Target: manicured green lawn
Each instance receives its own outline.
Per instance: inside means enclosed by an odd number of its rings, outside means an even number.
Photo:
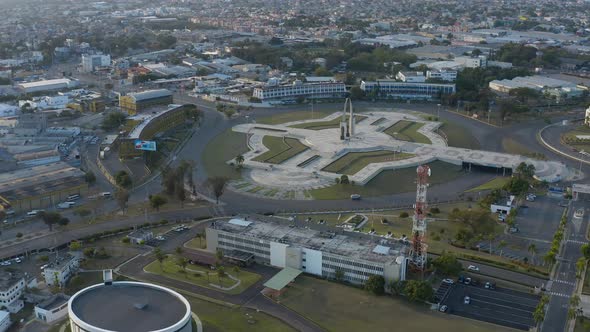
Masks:
[[[203,238],[203,239],[194,238],[185,243],[185,246],[192,249],[205,249],[206,247],[206,239]]]
[[[301,276],[286,291],[281,297],[281,303],[302,315],[312,320],[329,331],[456,331],[486,332],[497,331],[507,331],[506,328],[466,319],[429,310],[426,306],[412,304],[401,298],[386,296],[376,297],[363,290],[309,277]]]
[[[227,161],[233,159],[237,156],[245,153],[249,151],[246,141],[246,134],[234,132],[230,129],[229,129],[214,138],[208,143],[203,152],[202,157],[203,164],[206,172],[209,177],[220,176],[227,177],[231,179],[236,179],[240,178],[240,172],[230,165],[226,164]]]
[[[578,317],[576,320],[575,326],[574,328],[574,332],[589,332],[590,330],[590,319],[583,317]]]
[[[328,121],[322,121],[306,123],[299,124],[290,126],[290,127],[297,128],[313,130],[319,130],[335,128],[339,128],[341,119],[341,117]],[[365,116],[355,115],[356,123],[358,123],[367,118]],[[347,122],[350,116],[346,116],[346,120]]]
[[[264,117],[256,120],[257,123],[262,124],[281,124],[289,122],[307,120],[317,119],[321,119],[337,111],[337,110],[326,109],[320,110],[315,110],[312,114],[310,106],[310,110],[302,111],[298,111],[279,114],[273,115],[268,117]]]
[[[237,282],[227,277],[222,278],[220,283],[217,272],[208,269],[197,265],[187,265],[185,272],[177,265],[174,256],[168,256],[161,265],[158,261],[152,262],[143,269],[148,272],[165,276],[174,279],[194,284],[200,286],[217,290],[231,294],[239,294],[255,283],[260,279],[260,275],[245,271],[240,271],[238,275],[233,271],[231,266],[225,266],[225,272],[241,280],[240,285],[228,291],[221,290],[209,284],[220,285],[224,287],[232,287]],[[209,273],[209,281],[206,274]]]
[[[590,151],[590,140],[577,140],[577,135],[590,135],[590,128],[585,126],[581,125],[574,129],[561,135],[561,139],[567,144],[580,151],[583,150],[587,152]]]
[[[254,158],[255,161],[270,163],[275,164],[279,164],[310,148],[301,143],[298,139],[292,138],[287,138],[271,136],[264,136],[262,143],[270,150]]]
[[[353,175],[355,174],[369,164],[374,163],[378,163],[390,161],[407,159],[415,156],[416,155],[405,153],[397,153],[392,151],[380,150],[381,151],[359,152],[350,152],[323,168],[324,171],[342,174]]]
[[[465,192],[476,192],[488,190],[500,189],[511,179],[508,177],[497,177],[493,179],[476,187],[470,189]]]
[[[451,122],[444,122],[439,130],[445,134],[448,140],[448,145],[453,147],[457,147],[469,149],[479,149],[480,145],[476,138],[471,134],[471,132],[462,126]]]
[[[425,136],[417,132],[424,124],[415,122],[410,121],[402,120],[397,122],[393,125],[383,131],[384,133],[389,135],[394,138],[405,141],[414,142],[420,143],[431,144],[431,141]]]
[[[255,310],[243,307],[228,307],[191,296],[186,296],[191,306],[192,311],[198,315],[203,325],[203,330],[207,332],[257,332],[261,331],[294,332],[294,329],[282,321],[266,314]]]
[[[350,184],[346,185],[336,184],[332,186],[311,191],[312,196],[316,199],[330,200],[335,199],[345,199],[349,198],[351,194],[358,194],[369,197],[374,196],[381,196],[391,194],[416,191],[416,187],[415,182],[416,170],[415,166],[403,169],[383,171],[364,186]],[[428,164],[432,170],[432,176],[428,179],[432,185],[451,181],[461,176],[465,176],[461,169],[461,166],[451,164],[439,161],[436,161]]]

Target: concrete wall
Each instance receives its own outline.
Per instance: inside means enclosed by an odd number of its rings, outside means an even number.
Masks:
[[[320,276],[322,275],[322,252],[317,250],[310,249],[304,248],[303,250],[304,254],[303,257],[306,261],[301,264],[305,266],[304,271],[308,273]]]
[[[216,253],[218,246],[218,234],[217,230],[209,228],[206,228],[206,239],[207,251],[214,253]]]
[[[288,245],[276,242],[271,242],[270,245],[270,264],[277,267],[284,268],[286,265],[286,253]]]
[[[300,248],[293,247],[289,247],[287,248],[286,249],[286,255],[285,262],[287,267],[289,267],[300,270],[302,269],[302,249]]]

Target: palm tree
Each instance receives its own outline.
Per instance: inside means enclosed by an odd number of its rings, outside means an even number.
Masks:
[[[160,247],[156,247],[154,250],[154,253],[156,258],[160,265],[160,267],[163,271],[163,262],[166,256],[163,253]]]
[[[239,168],[241,167],[245,159],[243,155],[239,154],[241,155],[236,156],[235,159],[236,164],[238,167]]]
[[[240,269],[238,266],[234,266],[232,270],[233,270],[233,271],[236,275],[237,276],[239,277]]]
[[[226,276],[225,269],[223,266],[220,266],[217,270],[218,277],[220,284],[220,286],[224,286],[222,284],[222,279]]]
[[[501,240],[498,245],[498,249],[500,249],[500,257],[502,257],[503,253],[503,249],[506,245],[506,241],[502,240]]]
[[[216,252],[216,257],[218,262],[222,262],[224,257],[223,251],[220,249],[219,248]]]
[[[537,248],[535,244],[533,243],[531,243],[528,247],[528,252],[531,253],[531,261],[534,265],[535,258],[536,253],[537,255]]]
[[[494,234],[490,234],[487,236],[487,240],[488,239],[490,244],[489,249],[489,253],[491,256],[492,252],[492,243],[495,237],[495,235]]]
[[[199,246],[201,247],[202,244],[203,234],[202,232],[198,232],[196,235],[196,238],[199,239]]]

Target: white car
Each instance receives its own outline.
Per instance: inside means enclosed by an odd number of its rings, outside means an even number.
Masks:
[[[479,271],[479,267],[478,267],[474,265],[469,265],[467,269],[471,271]]]
[[[469,296],[465,296],[464,299],[464,304],[470,304],[470,298]]]
[[[449,278],[445,278],[447,279],[443,279],[442,282],[445,283],[450,284],[454,284],[454,280]]]
[[[579,209],[575,211],[574,216],[576,218],[582,218],[584,215],[584,209]]]

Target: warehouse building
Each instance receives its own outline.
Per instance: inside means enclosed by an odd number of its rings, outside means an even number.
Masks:
[[[81,290],[71,297],[68,306],[68,313],[72,332],[95,332],[114,331],[137,332],[153,331],[166,332],[192,332],[192,319],[190,303],[181,295],[174,291],[164,287],[148,283],[132,282],[115,282],[108,279],[103,283],[91,286]]]
[[[455,84],[416,83],[406,82],[399,82],[395,80],[383,79],[379,79],[375,81],[362,81],[360,87],[368,97],[374,96],[374,98],[391,99],[418,100],[438,100],[443,95],[451,94],[455,93]]]
[[[294,227],[274,221],[252,221],[237,218],[229,220],[219,220],[212,223],[206,230],[207,250],[213,252],[220,250],[233,256],[241,252],[253,255],[256,262],[281,268],[289,268],[322,277],[335,278],[338,270],[343,274],[342,279],[351,283],[361,285],[365,283],[371,275],[380,275],[384,277],[387,284],[395,280],[405,280],[406,272],[406,258],[407,246],[399,241],[377,237],[376,239],[356,233],[341,233],[325,232],[299,227]]]
[[[172,93],[168,90],[164,89],[159,89],[157,90],[149,90],[141,92],[134,93],[130,93],[126,95],[119,98],[119,105],[121,110],[133,115],[141,111],[153,106],[160,105],[165,105],[173,103],[173,97]]]
[[[69,300],[69,296],[59,293],[61,294],[56,294],[45,300],[36,305],[34,309],[35,315],[36,318],[46,323],[50,324],[63,318],[67,316],[67,309]]]
[[[22,212],[26,212],[35,209],[42,209],[55,206],[59,203],[66,200],[69,195],[76,194],[83,194],[87,192],[88,186],[84,179],[84,172],[61,161],[53,163],[16,170],[9,172],[0,173],[0,199],[7,202],[17,213]]]
[[[506,79],[502,80],[494,80],[489,83],[489,88],[492,90],[503,93],[509,93],[514,89],[523,88],[527,88],[559,97],[573,97],[581,95],[583,91],[589,89],[575,83],[538,75],[533,76],[517,77],[510,80]]]
[[[78,81],[72,80],[65,78],[60,79],[42,80],[33,82],[21,83],[16,86],[23,93],[32,93],[50,91],[54,91],[68,89],[73,88],[78,86]]]

